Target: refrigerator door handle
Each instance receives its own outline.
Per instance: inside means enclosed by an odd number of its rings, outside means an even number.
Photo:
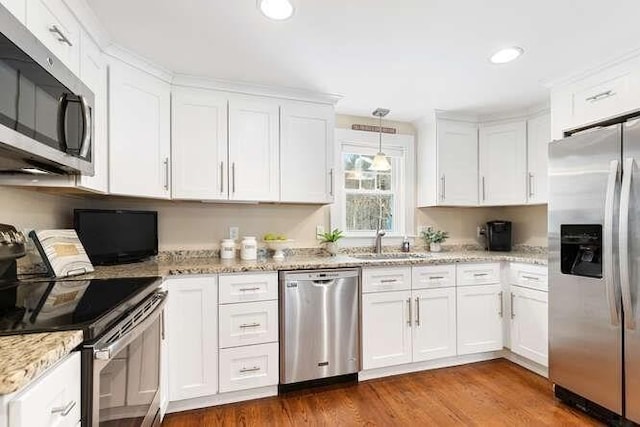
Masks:
[[[615,193],[619,172],[619,161],[613,159],[610,164],[605,201],[605,209],[603,241],[604,251],[604,275],[606,290],[606,295],[609,307],[611,324],[614,326],[618,326],[620,322],[616,297],[614,274],[614,259],[613,236],[614,208]]]
[[[620,279],[622,299],[625,316],[625,327],[630,330],[635,330],[635,317],[633,313],[633,307],[631,299],[630,277],[629,264],[629,213],[630,205],[631,185],[635,163],[634,158],[628,158],[624,160],[624,165],[620,201],[619,240],[619,257]]]

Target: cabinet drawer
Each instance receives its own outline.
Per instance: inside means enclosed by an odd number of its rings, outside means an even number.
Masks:
[[[509,269],[509,283],[515,285],[542,291],[548,291],[548,268],[545,266],[540,266],[515,263],[511,263]]]
[[[278,343],[264,344],[220,350],[219,392],[228,392],[254,388],[278,384],[279,372],[279,347]]]
[[[79,352],[74,352],[64,361],[55,367],[19,394],[9,402],[9,425],[16,427],[48,426],[57,427],[76,426],[81,418],[80,411],[81,399],[80,356]]]
[[[387,267],[385,268],[365,268],[362,273],[363,275],[363,293],[390,291],[408,290],[411,289],[411,267]]]
[[[244,302],[272,300],[277,300],[278,296],[278,277],[277,273],[269,273],[265,274],[256,274],[222,275],[219,276],[219,299],[221,304]]]
[[[449,265],[413,267],[412,272],[412,289],[421,289],[434,288],[451,287],[455,286],[456,269],[454,264]]]
[[[59,59],[73,72],[77,75],[79,74],[80,50],[80,26],[66,6],[61,0],[29,0],[27,3],[27,26],[32,33]]]
[[[500,263],[487,263],[485,264],[462,264],[457,266],[457,286],[470,286],[479,285],[500,283]]]
[[[278,301],[268,301],[264,302],[246,303],[223,305],[219,306],[219,344],[220,348],[224,348],[266,343],[278,341]]]

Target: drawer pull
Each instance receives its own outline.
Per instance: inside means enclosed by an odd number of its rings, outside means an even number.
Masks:
[[[480,277],[487,276],[490,274],[486,273],[474,273],[474,277]]]
[[[62,31],[57,25],[52,25],[49,29],[50,32],[57,35],[58,37],[58,41],[66,44],[70,47],[74,46],[73,45],[71,41],[69,39]]]
[[[255,291],[260,290],[260,288],[258,287],[253,287],[249,288],[241,288],[238,290],[242,292]]]
[[[258,323],[253,322],[255,323],[245,324],[241,324],[239,327],[243,329],[246,328],[251,328],[258,327],[262,324]]]
[[[255,366],[251,368],[243,368],[238,371],[241,373],[242,373],[258,371],[262,368]]]
[[[443,276],[430,276],[429,279],[432,280],[440,280],[446,278]]]
[[[397,279],[384,279],[380,280],[380,283],[394,283],[398,281]]]
[[[610,97],[615,95],[616,93],[611,90],[607,90],[607,91],[602,92],[592,96],[586,98],[585,101],[588,102],[596,102]]]
[[[524,275],[522,276],[524,279],[531,280],[539,281],[540,279],[539,277],[533,276]]]
[[[75,401],[70,401],[67,405],[63,406],[57,407],[52,408],[51,411],[52,414],[59,414],[64,417],[68,415],[76,405],[76,401],[74,400]]]

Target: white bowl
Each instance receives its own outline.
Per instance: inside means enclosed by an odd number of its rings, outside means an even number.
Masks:
[[[284,250],[289,249],[294,241],[295,240],[289,239],[285,240],[265,240],[264,242],[268,248],[275,251],[273,258],[276,260],[282,260],[285,258],[284,254]]]

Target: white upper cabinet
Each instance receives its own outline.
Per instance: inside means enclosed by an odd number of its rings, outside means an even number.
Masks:
[[[333,160],[334,128],[335,116],[333,107],[328,105],[292,102],[286,102],[281,107],[280,171],[280,201],[285,202],[330,203],[333,199],[335,181]]]
[[[479,189],[481,205],[510,205],[525,204],[527,200],[526,195],[527,172],[526,167],[527,140],[526,121],[480,126],[479,141],[479,170],[480,176]]]
[[[418,206],[476,206],[478,202],[478,125],[474,123],[441,119],[437,118],[432,122],[428,122],[421,124],[418,130],[417,173],[417,191]]]
[[[207,90],[174,87],[172,97],[172,195],[174,199],[215,200],[228,200],[227,124],[227,112],[228,96],[223,93]]]
[[[548,200],[548,146],[551,139],[551,129],[550,114],[547,113],[528,120],[527,127],[527,203],[532,204],[545,204]]]
[[[12,13],[21,23],[25,24],[26,20],[26,0],[0,0],[0,4]]]
[[[26,0],[26,25],[33,34],[59,59],[75,74],[79,74],[80,62],[80,25],[71,12],[61,0]]]
[[[438,147],[437,168],[438,187],[439,193],[437,205],[460,206],[470,206],[477,205],[478,201],[477,185],[478,181],[478,129],[477,124],[444,120],[439,120],[437,124],[437,143]]]
[[[279,105],[277,101],[268,98],[234,95],[229,99],[229,161],[230,165],[229,176],[229,199],[241,201],[278,201],[280,197],[279,190]]]
[[[163,81],[138,69],[112,58],[109,65],[109,142],[110,164],[109,182],[110,192],[114,194],[144,197],[163,198],[170,198],[170,85]]]
[[[563,132],[592,124],[636,110],[638,106],[638,99],[640,95],[640,57],[635,57],[605,68],[596,73],[574,79],[567,83],[555,85],[551,91],[552,139],[559,139],[563,137]]]
[[[91,90],[94,94],[95,99],[92,117],[94,128],[93,150],[92,154],[94,163],[94,176],[80,176],[78,186],[86,189],[104,193],[108,193],[108,154],[107,119],[107,69],[105,60],[102,53],[97,45],[84,30],[81,34],[81,41],[80,76],[82,80]]]

